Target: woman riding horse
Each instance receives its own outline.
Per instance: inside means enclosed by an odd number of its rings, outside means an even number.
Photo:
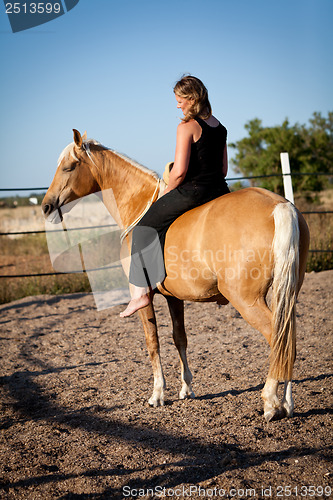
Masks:
[[[133,230],[131,260],[129,280],[132,285],[131,290],[132,299],[120,316],[127,317],[150,303],[149,288],[154,289],[158,283],[162,282],[165,276],[163,253],[166,233],[171,224],[181,215],[187,211],[203,204],[229,192],[225,179],[228,167],[226,142],[227,130],[213,115],[206,88],[200,80],[193,76],[185,76],[177,82],[173,90],[177,101],[177,108],[181,109],[184,116],[177,129],[176,149],[174,163],[170,173],[168,186],[164,192],[163,196],[155,202]]]

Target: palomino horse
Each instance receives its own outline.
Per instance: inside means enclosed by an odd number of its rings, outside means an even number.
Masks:
[[[293,409],[291,382],[296,350],[296,332],[295,317],[296,299],[304,278],[309,241],[309,233],[305,220],[293,205],[281,197],[266,190],[257,188],[247,188],[221,197],[186,213],[176,220],[168,230],[165,246],[165,258],[166,278],[157,290],[166,297],[171,315],[173,326],[173,338],[180,357],[182,387],[179,395],[181,399],[194,396],[191,385],[192,377],[186,358],[187,341],[184,326],[184,300],[226,304],[230,302],[248,323],[261,332],[271,347],[269,372],[262,394],[264,402],[264,414],[267,421],[292,415]],[[44,198],[42,206],[45,217],[52,220],[60,207],[74,200],[94,192],[112,189],[119,221],[114,214],[116,208],[109,204],[107,199],[103,200],[107,208],[122,227],[124,239],[129,246],[131,230],[148,208],[162,193],[164,184],[156,174],[126,157],[91,140],[74,129],[74,142],[65,148],[60,157],[54,179]],[[154,381],[153,393],[149,401],[152,406],[163,405],[165,385],[160,356],[159,345],[153,303],[138,311],[145,331],[147,347],[153,367]],[[280,403],[277,395],[279,381],[284,381],[284,394]],[[269,308],[265,298],[271,286],[273,291]]]

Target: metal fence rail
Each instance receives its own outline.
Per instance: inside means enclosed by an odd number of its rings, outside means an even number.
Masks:
[[[265,178],[277,177],[292,176],[324,176],[333,177],[333,172],[332,174],[325,172],[312,172],[306,173],[296,172],[292,172],[289,174],[276,173],[274,174],[266,174],[254,176],[232,177],[227,177],[225,181],[236,181],[256,179]],[[0,188],[0,192],[28,191],[32,192],[37,191],[47,191],[48,187],[21,188]]]
[[[57,232],[61,232],[64,230],[62,229],[56,229],[51,231],[41,230],[18,231],[8,232],[0,232],[0,236],[7,236],[37,234],[43,234],[47,232],[50,233]],[[109,224],[111,225],[92,226],[73,228],[66,228],[66,231],[77,231],[82,230],[97,229],[111,227],[116,227],[115,223],[114,225]],[[317,214],[322,215],[329,214],[333,214],[333,211],[305,211],[300,213],[304,214],[302,215]]]
[[[276,177],[293,176],[324,176],[333,177],[333,174],[323,173],[324,172],[316,173],[301,173],[297,172],[295,173],[285,174],[279,173],[254,176],[250,176],[226,178],[227,181],[236,181],[256,179]],[[89,271],[95,271],[102,270],[99,268],[97,269],[84,270],[68,272],[57,272],[28,274],[4,275],[0,275],[0,279],[20,278],[52,276],[71,274],[87,273]],[[0,232],[0,236],[11,236],[35,234],[45,234],[47,230],[29,230],[31,231]],[[31,192],[40,191],[47,191],[49,187],[19,188],[0,188],[0,192],[4,192],[27,191]],[[100,226],[95,226],[76,228],[71,228],[65,230],[67,231],[72,231],[94,229],[113,227],[116,225],[102,225]],[[333,211],[303,211],[302,215],[310,215],[314,214],[319,215],[324,215],[333,214]],[[323,250],[315,249],[310,249],[309,253],[333,253],[332,249]],[[118,267],[122,267],[120,265],[108,267],[107,269]],[[60,229],[51,232],[61,232],[64,230]]]
[[[22,235],[37,234],[51,233],[62,232],[65,230],[63,229],[56,229],[51,231],[41,230],[20,231],[12,232],[0,232],[0,236]],[[112,227],[117,227],[116,224],[107,224],[109,225],[91,226],[82,227],[74,228],[66,228],[66,232],[73,231],[79,231],[83,230],[96,229]]]

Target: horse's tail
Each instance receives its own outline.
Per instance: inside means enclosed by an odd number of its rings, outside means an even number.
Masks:
[[[278,203],[275,207],[273,212],[275,227],[275,232],[272,245],[274,260],[274,274],[272,288],[272,330],[270,364],[269,376],[277,380],[291,380],[296,353],[296,309],[297,287],[299,272],[299,228],[297,212],[291,202],[286,203]]]

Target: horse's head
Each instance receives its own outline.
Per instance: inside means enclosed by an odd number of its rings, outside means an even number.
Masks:
[[[91,160],[88,155],[85,145],[86,133],[82,136],[78,131],[74,129],[74,142],[68,145],[61,154],[58,161],[58,166],[53,180],[42,202],[42,209],[45,217],[51,221],[57,217],[59,208],[68,203],[99,190],[99,186],[91,171]]]

